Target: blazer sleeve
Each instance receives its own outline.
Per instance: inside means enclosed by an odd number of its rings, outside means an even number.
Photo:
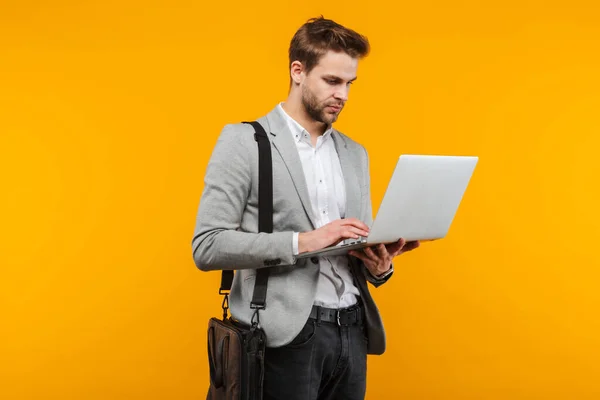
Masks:
[[[368,154],[365,148],[363,147],[365,158],[365,162],[366,168],[364,176],[365,184],[364,191],[366,194],[366,214],[365,218],[364,223],[370,227],[371,227],[373,222],[372,207],[371,197],[370,182],[370,163]],[[390,270],[388,274],[381,278],[378,278],[370,273],[371,272],[367,269],[362,260],[359,260],[362,265],[363,274],[365,275],[366,280],[372,284],[376,287],[381,285],[386,282],[390,279],[393,273],[393,262],[390,266]]]
[[[280,265],[290,265],[295,263],[292,246],[293,232],[253,233],[239,231],[243,212],[246,206],[252,182],[250,159],[249,151],[259,152],[252,135],[252,126],[244,124],[231,124],[224,127],[218,139],[206,169],[203,191],[198,209],[194,234],[192,241],[192,251],[195,264],[200,270],[252,269]]]

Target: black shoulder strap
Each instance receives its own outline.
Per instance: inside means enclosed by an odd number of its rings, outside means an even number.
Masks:
[[[273,229],[273,189],[272,166],[271,147],[267,134],[261,124],[256,121],[244,122],[253,126],[255,130],[254,137],[258,144],[259,158],[259,191],[258,195],[259,205],[258,220],[259,218],[259,232],[272,233]],[[253,296],[251,303],[251,308],[256,309],[264,309],[265,305],[269,272],[270,268],[259,268],[257,271]],[[233,270],[223,270],[222,274],[220,293],[231,290],[234,274]]]

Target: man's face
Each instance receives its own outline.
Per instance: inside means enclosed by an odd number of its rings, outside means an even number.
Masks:
[[[306,75],[301,85],[302,95],[302,103],[308,115],[316,121],[329,125],[336,121],[348,98],[350,86],[356,78],[358,60],[342,52],[340,53],[329,51],[320,59],[318,64]]]

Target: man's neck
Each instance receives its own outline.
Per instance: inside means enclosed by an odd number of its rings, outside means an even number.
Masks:
[[[282,104],[282,107],[286,113],[308,131],[314,141],[320,136],[324,134],[328,127],[327,125],[321,122],[316,121],[307,114],[304,108],[301,103],[297,103],[292,100],[288,98],[288,100]]]

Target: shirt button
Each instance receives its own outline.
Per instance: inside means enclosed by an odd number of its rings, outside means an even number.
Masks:
[[[313,264],[318,264],[318,258],[316,257],[311,257],[310,259]]]

